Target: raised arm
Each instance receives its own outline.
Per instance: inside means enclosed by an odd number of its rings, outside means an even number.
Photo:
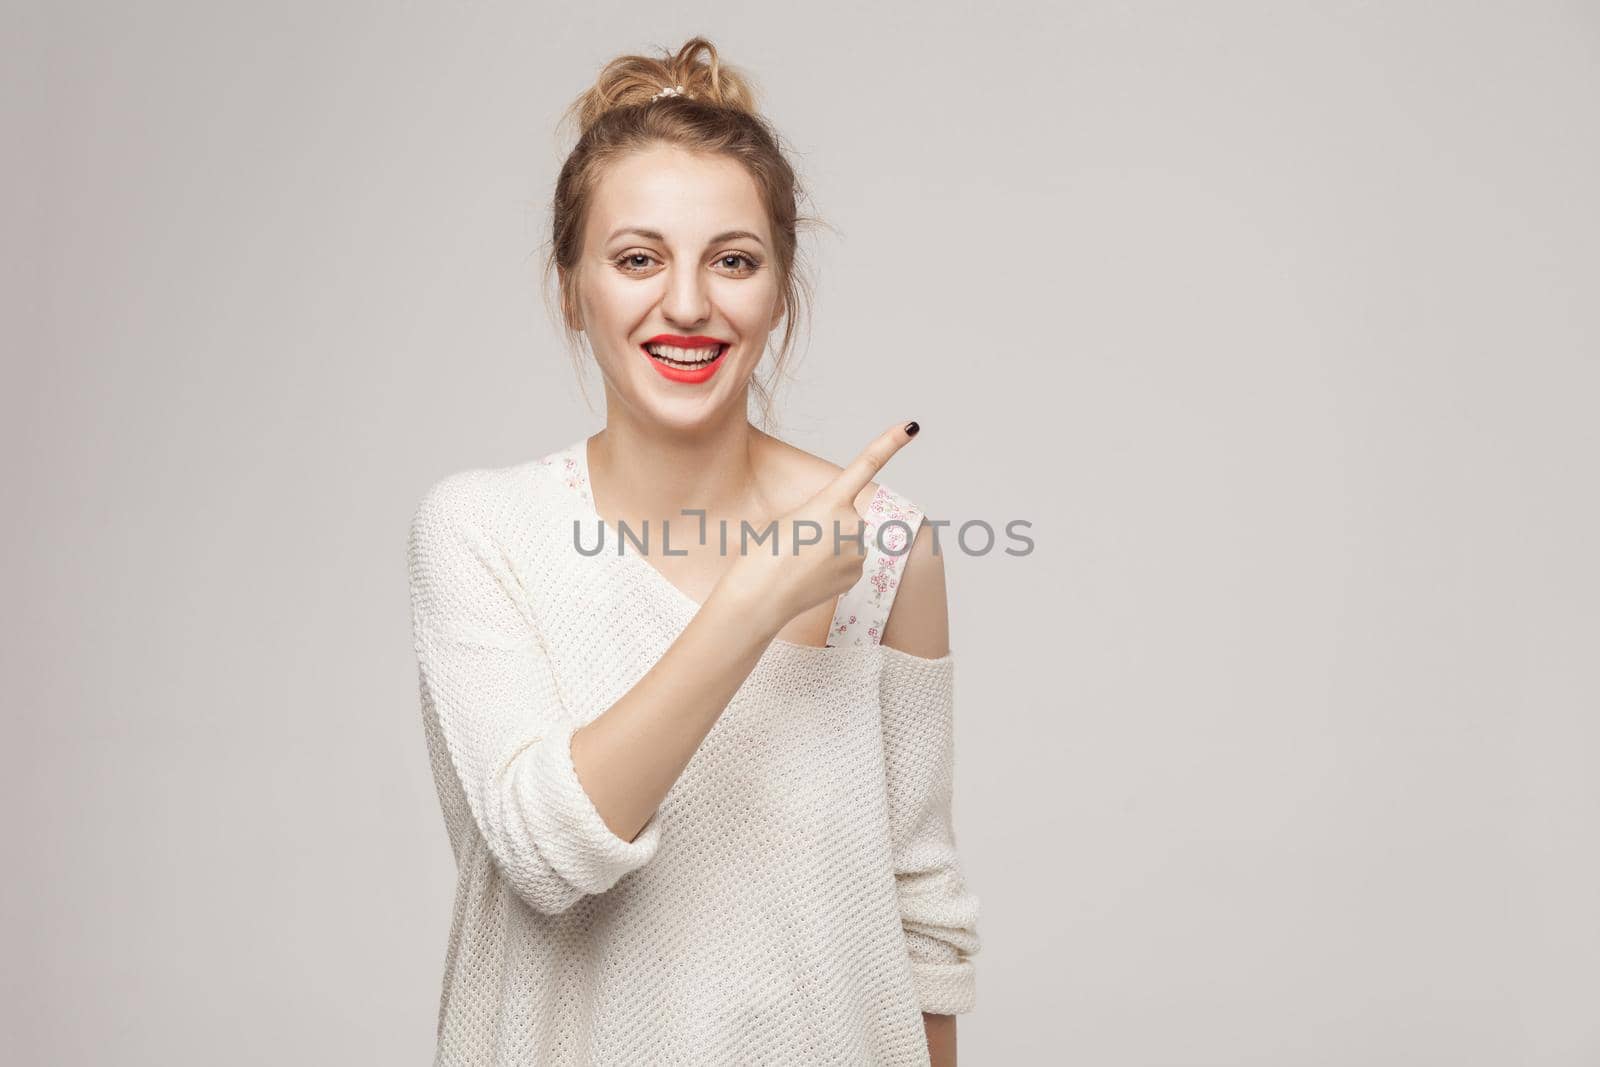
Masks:
[[[850,588],[860,578],[865,558],[848,550],[834,553],[831,536],[792,552],[794,524],[813,521],[818,529],[831,532],[834,521],[851,534],[862,519],[856,502],[883,465],[914,436],[899,423],[875,437],[852,462],[799,508],[777,519],[779,554],[758,553],[736,558],[681,635],[627,695],[576,734],[572,752],[595,803],[618,834],[631,835],[650,818],[771,640],[799,613]]]

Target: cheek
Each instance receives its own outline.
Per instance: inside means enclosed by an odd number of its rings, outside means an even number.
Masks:
[[[777,299],[776,287],[771,284],[746,284],[724,295],[721,304],[724,313],[742,335],[747,335],[767,331]]]
[[[594,280],[585,290],[590,309],[602,322],[615,323],[637,316],[640,309],[648,307],[651,301],[649,295],[639,285],[630,285],[616,278],[601,277]]]

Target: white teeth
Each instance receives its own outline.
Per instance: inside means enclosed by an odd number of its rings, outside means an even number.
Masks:
[[[646,344],[646,349],[654,356],[662,357],[675,364],[702,365],[716,358],[723,346],[714,346],[688,349],[658,344]]]

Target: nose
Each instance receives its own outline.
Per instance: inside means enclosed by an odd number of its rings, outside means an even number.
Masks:
[[[664,272],[666,279],[666,290],[662,302],[663,316],[676,327],[687,332],[704,323],[710,315],[710,301],[705,278],[695,266],[684,266],[674,265]]]

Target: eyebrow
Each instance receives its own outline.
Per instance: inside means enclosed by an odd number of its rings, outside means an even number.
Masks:
[[[651,240],[665,242],[665,236],[657,231],[639,227],[625,226],[614,231],[607,239],[607,244],[625,234],[633,234]],[[760,236],[750,231],[736,229],[717,234],[708,240],[708,245],[736,239],[748,239],[765,246]]]

